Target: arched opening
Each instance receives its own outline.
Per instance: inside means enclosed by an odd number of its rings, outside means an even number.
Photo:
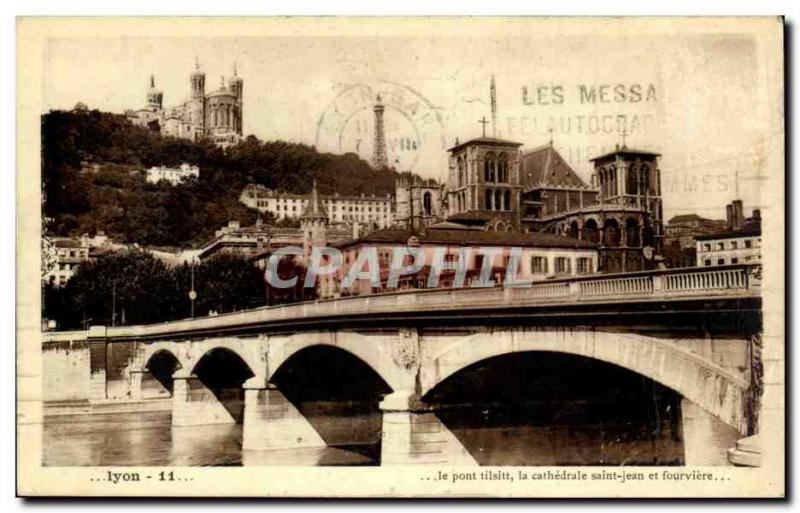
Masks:
[[[141,398],[155,398],[168,397],[172,396],[174,388],[173,374],[180,368],[180,364],[177,358],[170,352],[166,350],[159,350],[152,355],[146,363],[144,367],[146,371],[142,376],[142,380],[141,384],[142,390]]]
[[[638,181],[638,170],[637,166],[630,166],[627,170],[626,194],[632,195],[636,195],[639,193],[638,186],[639,186]]]
[[[511,210],[511,194],[508,190],[504,192],[504,209],[507,210]]]
[[[430,192],[426,191],[423,196],[423,207],[424,215],[428,216],[432,215],[432,195]]]
[[[603,229],[603,245],[606,247],[616,247],[620,245],[620,232],[619,223],[614,219],[607,219],[604,224]]]
[[[639,247],[641,242],[640,238],[639,229],[639,225],[637,220],[633,218],[627,218],[625,224],[625,230],[626,246],[631,247]]]
[[[508,183],[508,158],[506,154],[501,154],[498,160],[498,181],[504,183]]]
[[[190,382],[191,386],[198,386],[203,387],[212,393],[216,399],[227,411],[237,424],[243,421],[244,401],[244,391],[242,386],[244,382],[253,377],[254,373],[241,357],[231,350],[224,348],[215,348],[206,353],[198,362],[192,372],[198,379],[199,384]],[[194,395],[195,390],[191,390],[190,396]],[[202,389],[197,395],[202,395]]]
[[[598,223],[593,219],[589,219],[584,223],[583,230],[583,239],[594,243],[598,243],[599,236]]]
[[[494,200],[495,210],[505,210],[504,206],[502,204],[502,191],[498,190],[495,190],[494,196]]]
[[[315,345],[298,351],[282,364],[270,380],[309,422],[325,442],[329,449],[323,456],[322,464],[378,464],[380,457],[380,445],[383,417],[378,404],[384,396],[392,391],[386,382],[365,362],[349,352],[333,346]]]
[[[655,239],[653,227],[651,223],[645,223],[643,230],[643,246],[654,246],[655,242]]]
[[[581,356],[559,353],[530,351],[497,356],[477,362],[451,375],[428,392],[422,399],[435,408],[436,414],[480,465],[680,465],[685,462],[681,425],[681,395],[646,377],[612,364]]]
[[[492,197],[493,199],[492,191],[487,189],[485,192],[485,209],[488,210],[493,210],[492,205]]]
[[[572,221],[569,226],[568,235],[571,237],[576,239],[579,238],[579,234],[580,232],[579,227],[577,221]]]
[[[458,187],[462,187],[465,183],[465,166],[463,157],[459,157],[457,161],[458,173]]]

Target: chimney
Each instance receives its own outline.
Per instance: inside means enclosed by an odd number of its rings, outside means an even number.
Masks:
[[[728,230],[733,230],[734,223],[733,216],[733,205],[731,204],[727,204],[726,207],[726,221],[727,221],[726,225]]]
[[[743,205],[742,200],[738,199],[733,201],[732,205],[733,207],[733,229],[738,230],[742,229],[744,225],[744,218]]]
[[[752,222],[754,226],[759,227],[760,227],[761,223],[761,216],[760,209],[754,209],[752,215]]]

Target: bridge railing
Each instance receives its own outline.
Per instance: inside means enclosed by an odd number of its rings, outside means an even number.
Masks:
[[[94,326],[85,332],[51,332],[43,334],[45,342],[53,342],[86,338],[123,337],[143,337],[230,328],[240,328],[267,323],[288,323],[310,319],[386,313],[438,310],[456,310],[466,308],[500,308],[598,302],[624,302],[634,300],[663,300],[684,297],[759,296],[761,266],[745,264],[704,268],[684,268],[609,275],[592,275],[485,288],[441,289],[416,290],[323,300],[280,306],[266,307],[214,316],[166,322],[158,324],[114,327]]]

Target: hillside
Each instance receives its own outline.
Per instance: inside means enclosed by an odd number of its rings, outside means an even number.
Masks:
[[[52,111],[42,116],[42,173],[44,200],[43,213],[49,220],[46,231],[54,235],[67,236],[104,230],[110,237],[121,242],[149,245],[188,246],[208,240],[218,228],[234,218],[245,224],[253,223],[258,214],[238,202],[240,191],[247,183],[259,183],[269,188],[296,193],[308,193],[315,178],[321,194],[386,194],[394,192],[395,171],[388,169],[374,170],[355,154],[338,155],[318,152],[313,146],[279,141],[264,142],[251,135],[239,144],[224,150],[207,143],[165,137],[144,128],[134,126],[121,115],[94,111]],[[143,170],[155,165],[177,165],[184,162],[200,167],[200,178],[176,186],[146,183]]]

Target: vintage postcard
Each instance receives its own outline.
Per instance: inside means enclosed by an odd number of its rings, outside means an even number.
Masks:
[[[379,497],[784,497],[784,120],[783,19],[778,17],[694,18],[127,18],[19,18],[17,25],[17,265],[18,495],[29,496]]]

